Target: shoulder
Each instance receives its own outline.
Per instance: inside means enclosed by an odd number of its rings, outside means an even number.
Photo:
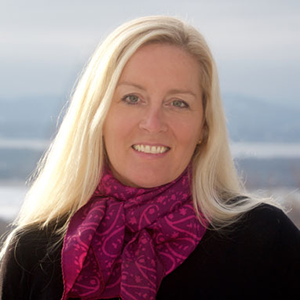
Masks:
[[[300,256],[300,231],[283,211],[276,207],[267,204],[263,204],[245,213],[237,222],[221,231],[208,230],[203,240],[202,246],[206,247],[211,243],[218,243],[223,246],[231,249],[236,256],[251,257],[249,260],[256,260],[264,264],[271,263],[270,259],[274,258],[278,255],[279,262],[283,261],[287,263],[292,260],[299,260]]]
[[[15,260],[18,265],[24,269],[30,271],[34,266],[37,262],[43,261],[49,252],[50,247],[55,243],[57,243],[59,239],[58,235],[53,234],[51,228],[44,229],[40,229],[35,227],[31,227],[15,233],[11,240],[7,250],[7,254],[11,259]]]
[[[296,242],[299,246],[300,240],[300,232],[299,230],[284,212],[280,209],[271,205],[263,204],[245,213],[230,229],[229,227],[229,233],[232,229],[232,235],[241,238],[241,234],[250,238],[251,236],[259,242],[262,237],[264,241],[285,242]],[[226,235],[226,228],[224,232]],[[222,231],[219,233],[222,234]]]
[[[246,213],[232,225],[221,230],[208,229],[200,243],[183,264],[163,280],[161,288],[161,296],[169,295],[169,288],[179,286],[185,286],[190,293],[190,300],[202,295],[202,299],[217,299],[221,298],[240,299],[247,299],[245,292],[253,298],[271,297],[276,295],[287,296],[299,293],[300,265],[300,232],[285,214],[279,208],[264,204]],[[181,290],[175,289],[173,295],[177,300]]]
[[[59,240],[57,235],[52,234],[51,230],[45,229],[39,229],[32,227],[20,232],[16,233],[11,240],[1,264],[0,278],[2,287],[2,299],[19,299],[21,294],[23,299],[57,299],[51,292],[60,290],[62,284],[60,262],[60,249]],[[52,245],[57,242],[58,246],[54,251]],[[47,288],[54,285],[55,289],[48,290]]]
[[[247,222],[248,220],[253,222],[254,221],[261,223],[265,223],[266,225],[275,226],[283,225],[286,226],[292,226],[293,228],[293,224],[284,212],[280,209],[274,206],[267,204],[262,204],[257,207],[251,210],[244,214],[243,218],[240,220],[243,222]]]
[[[35,228],[29,228],[31,229],[22,230],[14,232],[7,247],[2,263],[3,264],[9,264],[14,263],[25,269],[29,269],[28,267],[32,258],[36,259],[36,256],[41,257],[45,251],[41,251],[44,246],[46,240],[46,235],[43,230],[39,230]]]

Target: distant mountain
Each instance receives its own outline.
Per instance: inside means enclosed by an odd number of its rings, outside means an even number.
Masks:
[[[53,97],[45,96],[43,97],[39,97],[12,99],[7,100],[5,99],[0,99],[0,138],[19,139],[49,139],[55,133],[58,116],[64,104],[65,100],[61,97]]]
[[[276,143],[283,142],[289,142],[300,143],[300,106],[296,107],[286,106],[268,102],[262,100],[233,95],[225,95],[223,98],[225,109],[228,121],[228,131],[229,129],[231,139],[236,142],[272,142]]]
[[[228,121],[228,129],[230,133],[230,137],[233,141],[250,142],[300,142],[300,107],[290,107],[268,102],[262,100],[227,94],[223,96],[224,105]],[[66,101],[65,97],[47,97],[22,98],[9,100],[0,99],[0,138],[9,138],[44,139],[48,139],[55,133],[57,121],[60,112]]]
[[[230,136],[233,141],[250,142],[289,142],[300,143],[300,108],[292,108],[269,103],[256,99],[252,99],[241,96],[224,95],[224,103]],[[63,97],[44,97],[13,99],[9,100],[0,99],[0,139],[40,139],[47,140],[54,136],[56,129],[57,119],[66,101]],[[264,160],[260,159],[241,159],[236,161],[239,170],[250,188],[273,187],[283,186],[292,187],[299,187],[300,162],[298,158],[291,159]],[[37,148],[27,149],[26,147],[14,148],[0,147],[0,185],[6,182],[24,182],[31,174],[45,149]]]

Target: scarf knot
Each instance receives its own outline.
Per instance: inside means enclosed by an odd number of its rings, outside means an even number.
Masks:
[[[120,296],[123,300],[136,299],[154,299],[163,278],[181,264],[195,248],[205,233],[205,227],[201,225],[194,211],[191,197],[189,172],[187,170],[176,180],[163,186],[146,189],[125,186],[115,179],[110,170],[107,169],[89,202],[75,213],[70,222],[64,241],[62,253],[62,265],[64,285],[64,293],[62,299],[74,298],[89,299],[106,299]]]

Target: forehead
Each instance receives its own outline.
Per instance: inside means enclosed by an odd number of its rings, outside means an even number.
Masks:
[[[178,46],[167,44],[160,44],[157,43],[153,44],[149,44],[141,47],[131,56],[124,68],[121,75],[120,80],[125,80],[129,79],[141,82],[150,80],[153,81],[162,80],[166,81],[169,79],[174,82],[177,82],[183,85],[200,86],[200,67],[198,61],[190,54],[185,50]]]

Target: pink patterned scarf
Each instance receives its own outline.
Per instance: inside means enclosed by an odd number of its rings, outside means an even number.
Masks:
[[[154,299],[163,278],[181,264],[197,246],[205,232],[205,227],[201,225],[194,212],[191,197],[189,172],[185,171],[180,177],[168,184],[159,187],[144,189],[125,186],[114,178],[111,171],[107,171],[89,202],[75,213],[70,222],[64,241],[62,253],[62,266],[64,286],[64,291],[62,299],[74,298],[89,299],[105,299],[120,297],[124,300]]]

